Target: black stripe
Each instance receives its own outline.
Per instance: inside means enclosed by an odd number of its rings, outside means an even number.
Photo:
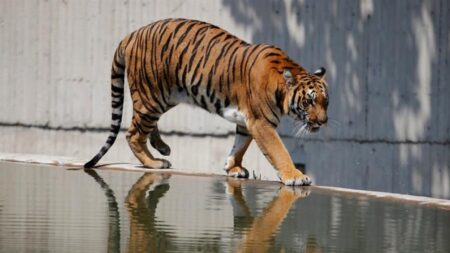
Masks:
[[[169,26],[168,27],[169,22],[173,21],[171,19],[167,19],[162,22],[160,27],[163,28],[161,32],[158,34],[160,34],[160,38],[159,39],[158,44],[161,44],[161,41]]]
[[[212,82],[212,78],[213,74],[210,70],[209,72],[207,82],[206,93],[209,98],[211,90]]]
[[[147,95],[147,94],[151,96],[151,100],[155,102],[156,102],[159,107],[160,108],[151,107],[158,110],[158,113],[161,113],[165,111],[165,107],[159,99],[158,100],[159,96],[154,92],[145,92],[145,95]],[[146,75],[144,75],[143,71],[140,71],[140,75],[142,79],[143,76],[145,80],[146,79]],[[161,97],[164,97],[162,93],[162,91],[160,91],[161,93]],[[156,80],[157,82],[159,81],[157,80]],[[142,93],[141,91],[140,94]]]
[[[294,106],[295,100],[295,98],[299,89],[295,89],[293,94],[290,98],[291,102],[290,100],[290,105],[291,107]]]
[[[129,39],[124,47],[126,49],[133,39],[137,31],[134,31],[130,34]]]
[[[118,131],[119,133],[120,127],[120,121],[119,124],[115,125],[111,124],[110,127],[110,132],[111,132],[117,135]],[[112,145],[114,141],[113,139],[109,144]],[[113,137],[114,139],[116,138],[114,137]],[[110,137],[112,137],[111,135]],[[109,138],[108,139],[109,141]]]
[[[148,121],[144,120],[143,122],[141,119],[140,124],[140,125],[150,130],[147,132],[152,132],[150,131],[154,129],[156,125],[155,121]]]
[[[152,86],[152,81],[147,70],[147,62],[156,62],[156,48],[153,49],[151,55],[147,54],[148,43],[147,42],[149,37],[150,29],[146,29],[142,41],[139,41],[144,45],[140,45],[142,50],[141,55],[144,56],[140,58],[141,67],[139,71],[139,77],[142,81],[137,83],[141,85],[141,92],[148,100],[148,93],[153,99],[155,96],[148,88]],[[152,74],[155,82],[159,83],[160,81],[158,77],[155,73],[154,67],[152,66],[156,64],[150,64],[150,69],[152,70]],[[156,38],[155,34],[152,38],[152,43],[154,46],[156,42]],[[158,99],[156,102],[161,106],[161,110],[164,110],[164,107]],[[146,57],[152,57],[152,61],[148,61]],[[163,93],[161,89],[161,93],[164,101]],[[157,28],[161,29],[161,25]],[[162,102],[166,103],[165,101]]]
[[[187,50],[190,45],[189,43],[182,51],[182,52],[180,53],[179,60],[181,64],[183,63],[184,55],[185,54]]]
[[[263,111],[262,112],[263,117],[266,119],[267,123],[268,122],[273,126],[276,128],[277,126],[277,124],[272,121],[265,115]]]
[[[123,96],[121,96],[119,100],[120,101],[112,101],[111,106],[114,108],[119,108],[119,107],[121,108],[123,104]]]
[[[111,74],[111,79],[124,79],[124,75],[123,73],[121,74],[114,72]]]
[[[281,56],[281,54],[273,52],[270,53],[264,56],[264,58],[267,58],[273,56]]]
[[[198,94],[198,87],[201,83],[203,76],[204,75],[201,75],[199,80],[198,80],[197,84],[196,84],[191,87],[191,91],[194,96],[197,96]]]
[[[160,55],[160,59],[162,60],[165,52],[166,52],[168,46],[171,41],[172,37],[173,36],[169,35],[168,38],[163,45],[161,51]],[[153,50],[156,50],[156,48],[153,48]]]
[[[119,61],[120,58],[118,54],[119,48],[116,50],[116,54],[114,58],[114,65],[118,68],[122,70],[126,67],[121,63]]]
[[[277,106],[279,109],[282,115],[283,113],[284,115],[283,100],[284,100],[283,91],[278,88],[277,88],[275,92],[275,97]]]
[[[196,26],[196,23],[191,23],[186,29],[185,31],[180,37],[177,43],[176,47],[178,47],[184,40],[195,24]]]
[[[261,53],[268,49],[272,48],[271,46],[267,46],[263,48],[262,48],[255,57],[252,62],[249,69],[249,73],[251,73],[253,67]]]
[[[220,115],[221,115],[221,103],[220,99],[217,99],[214,105],[215,107],[216,113]]]
[[[135,111],[139,116],[141,118],[148,121],[158,121],[159,119],[159,117],[157,116],[153,116],[147,113],[143,113],[139,111]]]
[[[186,81],[187,75],[187,67],[185,67],[183,71],[182,77],[182,81],[185,86],[187,83],[187,79]]]
[[[114,121],[120,119],[121,119],[122,114],[120,114],[112,113],[111,116],[112,114],[111,118],[113,122]]]
[[[215,74],[217,69],[219,65],[219,61],[221,60],[223,55],[225,55],[232,43],[230,44],[228,44],[223,47],[222,48],[220,54],[218,55],[212,68],[213,73]]]
[[[191,56],[189,60],[189,67],[188,71],[190,72],[191,70],[193,61],[198,55],[197,56],[197,51],[199,47],[202,43],[203,40],[205,36],[204,33],[197,38],[196,39],[195,38],[196,42],[194,40],[194,45],[193,49],[191,53]],[[203,30],[206,31],[206,30],[207,29]],[[208,27],[203,27],[206,28]],[[199,30],[201,30],[200,28]]]
[[[172,36],[175,37],[180,28],[185,25],[188,21],[189,20],[184,20],[182,21],[177,25],[172,33]]]
[[[225,108],[229,106],[230,102],[229,98],[227,97],[226,96],[224,106]]]
[[[232,68],[232,73],[231,71],[232,75],[232,82],[234,83],[236,75],[236,67],[237,57],[235,57],[233,61]],[[228,89],[230,88],[229,86]]]
[[[208,110],[207,104],[204,96],[202,94],[201,99],[201,104],[202,108],[205,108],[203,109]]]
[[[271,104],[268,100],[266,103],[272,114],[276,119],[278,123],[280,120],[278,115],[270,105]]]
[[[195,66],[194,71],[191,78],[191,82],[192,82],[196,79],[198,70],[201,62],[203,58],[203,56],[202,56],[197,63],[196,68]]]
[[[146,135],[151,131],[144,131],[144,130],[141,126],[140,124],[135,124],[135,126],[140,134]]]
[[[245,136],[249,136],[249,134],[247,130],[243,131],[242,131],[240,126],[237,125],[236,128],[236,134],[238,135]]]
[[[205,58],[203,63],[203,67],[205,67],[206,63],[207,62],[211,51],[214,45],[219,42],[218,38],[224,34],[226,33],[223,31],[217,34],[213,37],[210,40],[207,46],[206,47],[206,51]]]
[[[228,73],[227,78],[227,87],[229,91],[230,81],[230,75],[234,76],[234,72],[231,72],[231,62],[232,62],[234,57],[235,57],[237,50],[241,47],[237,46],[232,52],[229,58],[228,63],[227,69],[225,71],[229,72]]]
[[[210,101],[210,103],[214,103],[213,102],[215,98],[215,92],[213,89],[211,96],[209,97]]]
[[[170,60],[169,61],[170,64],[173,54],[174,50],[174,46],[172,45],[169,51],[168,56],[166,59]],[[171,64],[167,65],[170,66],[170,65]],[[169,70],[169,67],[168,68]]]
[[[224,53],[224,56],[226,56],[231,48],[240,40],[235,39],[235,41],[234,39],[231,43],[227,44],[226,49]]]
[[[256,50],[257,49],[262,45],[259,44],[255,46],[254,45],[252,49],[247,56],[247,57],[244,61],[244,69],[247,70],[247,66],[248,62],[252,55]],[[250,72],[246,73],[249,74],[249,73]],[[249,78],[248,80],[250,80]]]
[[[182,88],[182,86],[183,86],[187,85],[182,83],[180,84],[179,70],[178,72],[179,66],[180,63],[178,61],[177,64],[175,68],[175,83],[177,87]]]
[[[240,75],[241,79],[242,79],[244,75],[243,74],[244,70],[243,70],[245,58],[248,51],[250,47],[248,47],[244,50],[243,55],[241,59],[240,66]]]
[[[112,85],[111,86],[111,90],[116,93],[122,93],[124,92],[124,88],[123,87],[119,87]]]

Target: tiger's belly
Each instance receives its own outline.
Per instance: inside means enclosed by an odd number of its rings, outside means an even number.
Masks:
[[[218,113],[217,112],[213,104],[207,103],[205,109],[210,112],[213,113],[218,114],[223,118],[231,122],[245,127],[246,126],[245,119],[245,115],[241,112],[239,111],[237,107],[231,105],[227,107],[221,108]],[[181,103],[199,106],[195,101],[193,97],[187,96],[186,92],[182,91],[174,91],[172,94],[171,101],[176,104]]]

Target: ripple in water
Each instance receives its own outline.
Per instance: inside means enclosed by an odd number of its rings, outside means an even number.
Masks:
[[[69,171],[56,167],[0,163],[0,252],[220,252],[429,252],[450,252],[450,214],[448,210],[382,200],[321,190],[313,187],[304,188],[281,187],[279,184],[229,179],[222,177],[203,177],[150,173],[146,174],[114,171]]]

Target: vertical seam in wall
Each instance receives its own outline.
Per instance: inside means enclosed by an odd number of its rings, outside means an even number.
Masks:
[[[441,60],[445,59],[445,57],[440,57],[442,54],[442,35],[443,31],[442,30],[443,20],[442,16],[444,11],[443,8],[443,1],[447,1],[445,0],[441,0],[440,2],[439,0],[439,4],[438,13],[439,11],[438,18],[438,22],[439,26],[437,42],[438,46],[438,50],[437,61],[438,65],[437,70],[437,81],[436,79],[437,85],[437,95],[441,94],[441,69],[442,65]],[[440,113],[436,113],[436,122],[440,122]],[[440,104],[441,99],[437,99],[437,108],[440,108]],[[432,135],[431,137],[430,135],[431,139],[433,139]]]
[[[364,87],[365,91],[364,98],[365,103],[364,110],[364,118],[365,130],[364,135],[367,136],[369,131],[368,126],[369,103],[369,83],[368,85],[369,80],[370,56],[370,32],[368,32],[368,29],[370,25],[371,15],[372,14],[368,14],[365,21],[364,30],[366,34],[366,46],[365,51],[366,49],[365,56],[366,54],[365,83]]]

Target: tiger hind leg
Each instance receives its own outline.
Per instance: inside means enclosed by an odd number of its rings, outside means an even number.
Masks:
[[[248,170],[242,166],[243,157],[252,140],[252,138],[245,127],[237,125],[235,139],[233,147],[227,159],[225,167],[226,172],[229,177],[242,178],[248,178],[249,174]]]
[[[159,132],[158,126],[156,125],[150,135],[150,143],[152,146],[154,148],[159,151],[159,153],[165,156],[169,156],[171,152],[171,150],[170,148],[162,139]]]
[[[127,139],[130,147],[132,151],[136,157],[145,167],[157,169],[166,168],[171,168],[171,163],[164,159],[158,159],[153,157],[149,150],[147,146],[147,141],[151,132],[153,131],[156,126],[156,121],[143,120],[137,112],[133,117],[132,122],[127,134]]]

